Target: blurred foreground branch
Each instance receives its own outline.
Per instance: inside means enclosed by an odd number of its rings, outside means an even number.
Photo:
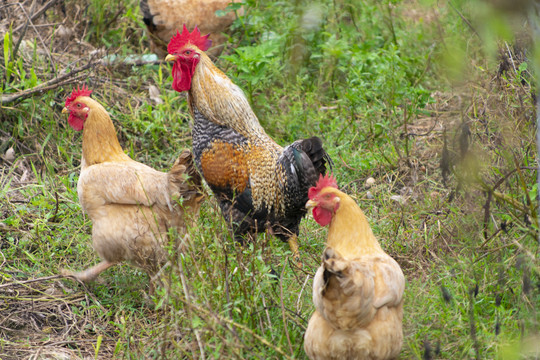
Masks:
[[[537,129],[540,129],[540,95],[539,97],[540,89],[540,68],[538,60],[539,60],[540,55],[540,3],[537,1],[532,3],[532,10],[528,14],[533,33],[533,41],[535,48],[535,61],[532,63],[536,64],[536,126],[537,156],[537,166],[538,170],[537,177],[537,188],[540,187],[540,131]],[[537,223],[540,223],[540,212],[537,219]],[[537,239],[540,243],[540,231]]]

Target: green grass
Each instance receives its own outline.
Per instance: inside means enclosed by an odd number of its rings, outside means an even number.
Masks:
[[[534,99],[534,54],[513,49],[506,18],[474,1],[436,3],[320,0],[315,2],[246,1],[245,16],[235,22],[227,49],[215,63],[245,91],[267,132],[281,144],[314,135],[320,136],[335,162],[334,172],[342,188],[359,201],[384,249],[398,261],[406,274],[403,359],[493,359],[537,358],[540,294],[538,250],[537,150]],[[300,238],[303,269],[296,268],[286,244],[264,234],[243,249],[232,240],[211,195],[202,208],[197,226],[190,230],[184,254],[173,254],[165,273],[171,285],[149,298],[146,274],[126,264],[110,269],[89,285],[54,277],[62,268],[82,269],[99,261],[91,246],[91,221],[81,212],[76,192],[82,142],[60,111],[75,82],[0,106],[0,156],[13,147],[15,159],[0,158],[0,358],[15,359],[38,353],[103,358],[304,358],[303,335],[313,308],[311,297],[312,279],[320,261],[327,232],[308,217],[302,223]],[[82,73],[97,99],[109,110],[124,149],[135,159],[160,169],[168,169],[182,148],[191,147],[190,118],[184,96],[172,90],[169,64],[96,66]],[[16,37],[2,34],[0,97],[31,88],[53,78],[54,73],[86,64],[88,53],[98,47],[120,56],[148,52],[148,42],[136,1],[102,4],[68,1],[66,26],[73,29],[74,38],[43,37],[49,50],[33,40],[17,45]],[[47,11],[47,24],[65,19],[61,7]],[[163,104],[155,104],[148,95],[149,84],[158,87]],[[16,14],[17,8],[0,8],[0,13]],[[498,59],[498,46],[512,58]],[[376,184],[368,188],[364,180],[373,176]],[[462,15],[482,38],[475,35]],[[499,65],[511,64],[502,72]]]

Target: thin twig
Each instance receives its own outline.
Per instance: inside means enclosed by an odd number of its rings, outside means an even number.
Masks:
[[[481,40],[482,40],[481,36],[479,34],[472,25],[461,13],[452,3],[451,1],[448,1],[448,3],[452,8],[460,17],[469,27],[474,34]]]
[[[339,157],[345,167],[350,170],[355,171],[360,171],[360,169],[354,168],[347,164],[343,158],[342,158],[341,154],[338,154]]]
[[[1,264],[0,263],[0,268],[2,268],[6,262],[6,258],[2,251],[1,250],[0,248],[0,255],[2,256],[3,260]]]
[[[430,135],[431,133],[439,123],[436,120],[433,125],[430,129],[425,132],[420,134],[414,133],[411,132],[406,134],[406,136],[412,136],[421,137]]]
[[[19,140],[11,136],[13,135],[9,133],[1,129],[0,128],[0,133],[1,133],[5,136],[9,137],[13,140],[14,140],[16,144],[22,148],[23,148],[32,153],[34,150]]]
[[[470,289],[469,290],[469,307],[470,335],[473,342],[473,347],[475,351],[476,359],[477,360],[481,359],[480,358],[480,353],[479,342],[477,337],[476,322],[474,308],[474,302],[475,294],[474,290]]]
[[[513,59],[512,53],[509,47],[507,42],[505,41],[504,43],[506,47],[508,53],[508,57],[510,60],[515,73],[517,74],[517,71],[514,60]]]
[[[11,58],[15,60],[20,44],[21,44],[24,37],[31,22],[30,17],[29,19],[27,15],[27,20],[22,31],[22,34],[20,35],[18,40],[13,49],[13,53],[11,54]],[[32,3],[30,11],[31,15],[33,15],[35,7],[37,1],[35,0]],[[19,4],[22,9],[22,6],[19,2]],[[23,11],[24,13],[24,8]]]
[[[264,308],[265,313],[269,324],[270,329],[271,328],[273,327],[272,324],[270,316],[268,310],[268,306],[266,304],[264,293],[264,291],[261,295],[263,296],[261,297]],[[261,328],[263,331],[262,327]]]
[[[294,353],[291,342],[287,325],[287,323],[285,315],[285,310],[283,296],[283,276],[286,266],[285,267],[284,265],[282,270],[279,285],[280,283],[280,301],[282,313],[283,325],[289,348],[291,354],[293,354]]]
[[[27,24],[29,24],[35,32],[41,43],[46,52],[47,56],[49,59],[51,69],[54,73],[56,75],[57,73],[56,68],[54,64],[54,62],[48,47],[43,40],[40,33],[35,27],[32,20],[31,15],[29,16],[21,3],[20,5],[21,9],[24,14],[27,18]],[[31,7],[31,12],[33,12],[34,6],[35,0]]]
[[[103,59],[98,61],[98,64],[104,66],[108,67],[112,67],[117,66],[117,67],[124,66],[136,66],[155,65],[166,64],[164,60],[154,60],[130,59],[127,58],[119,60]]]
[[[228,256],[229,256],[225,242],[224,238],[222,236],[222,242],[220,243],[222,247],[225,261],[224,267],[225,273],[224,280],[225,278],[225,289],[227,305],[231,303],[230,297],[229,278],[229,269]],[[238,334],[233,324],[233,328],[232,326],[231,331],[237,338],[238,339],[240,339]],[[233,317],[232,306],[229,306],[229,315],[231,319],[235,318]]]
[[[485,238],[487,239],[478,247],[479,249],[483,248],[486,244],[496,237],[502,230],[501,228],[497,229],[489,238]],[[486,232],[485,234],[484,232],[485,236],[487,236]]]
[[[498,187],[504,183],[509,177],[517,171],[524,170],[539,170],[534,167],[517,167],[511,170],[501,178],[494,184],[492,188],[489,188],[486,183],[483,185],[484,189],[487,193],[487,198],[485,203],[483,207],[484,209],[484,238],[486,243],[488,239],[487,234],[487,228],[489,221],[490,209],[490,205],[494,195],[500,200],[506,200],[505,196],[495,191]],[[516,208],[521,209],[519,206]]]
[[[14,286],[21,286],[25,284],[36,282],[40,282],[45,281],[69,277],[70,276],[58,275],[55,275],[51,276],[38,278],[20,281],[16,281],[0,285],[0,289],[3,288]]]
[[[58,213],[59,207],[59,202],[58,193],[59,192],[55,191],[55,195],[56,203],[54,214],[49,220],[49,222],[56,222],[56,217]]]
[[[179,273],[183,292],[187,303],[192,303],[191,297],[187,286],[187,282],[183,269],[184,264],[181,261],[178,265]],[[205,355],[204,348],[202,345],[199,329],[193,328],[192,331],[194,332],[197,342],[200,351],[201,357],[204,360],[205,359]],[[188,311],[188,314],[191,318],[191,315]]]
[[[300,310],[300,303],[302,294],[307,284],[310,277],[311,276],[307,275],[305,280],[299,293],[297,300],[296,308],[296,312],[298,313],[302,312]]]

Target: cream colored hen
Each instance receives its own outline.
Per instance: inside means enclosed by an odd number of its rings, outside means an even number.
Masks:
[[[329,225],[326,248],[323,255],[323,261],[314,278],[313,299],[316,309],[310,320],[306,331],[304,347],[309,358],[313,360],[346,359],[363,359],[376,360],[397,358],[402,346],[403,295],[405,283],[403,272],[397,262],[384,252],[375,237],[363,213],[356,203],[346,194],[338,190],[334,178],[321,176],[317,186],[310,189],[307,207],[313,209],[313,216],[318,223],[323,226]]]
[[[94,249],[102,259],[101,263],[79,273],[63,272],[77,278],[82,281],[91,281],[109,267],[123,261],[129,261],[147,272],[150,276],[154,275],[165,262],[167,257],[166,245],[168,241],[168,230],[175,227],[181,235],[186,232],[186,217],[193,221],[197,219],[202,195],[198,191],[201,185],[201,179],[194,167],[191,152],[184,150],[168,173],[158,171],[134,160],[124,153],[118,141],[113,124],[106,110],[96,101],[90,98],[91,91],[85,88],[74,91],[66,101],[66,106],[63,111],[69,113],[68,122],[75,130],[83,132],[81,170],[77,190],[82,209],[86,212],[92,221],[92,237]]]
[[[234,0],[140,0],[140,10],[143,15],[143,19],[148,29],[151,41],[151,50],[161,58],[167,56],[167,45],[172,37],[180,30],[184,24],[189,28],[194,28],[196,25],[202,33],[209,33],[213,46],[208,52],[214,56],[218,56],[222,50],[222,44],[227,40],[227,36],[223,35],[236,18],[236,14],[231,11],[222,16],[217,16],[216,11],[226,9],[230,3],[239,2]]]

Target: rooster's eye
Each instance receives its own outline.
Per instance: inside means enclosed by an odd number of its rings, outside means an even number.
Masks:
[[[189,50],[187,50],[183,53],[186,55],[190,55],[191,53],[191,51]]]
[[[78,102],[77,107],[80,108],[81,106],[80,102],[79,104]]]

